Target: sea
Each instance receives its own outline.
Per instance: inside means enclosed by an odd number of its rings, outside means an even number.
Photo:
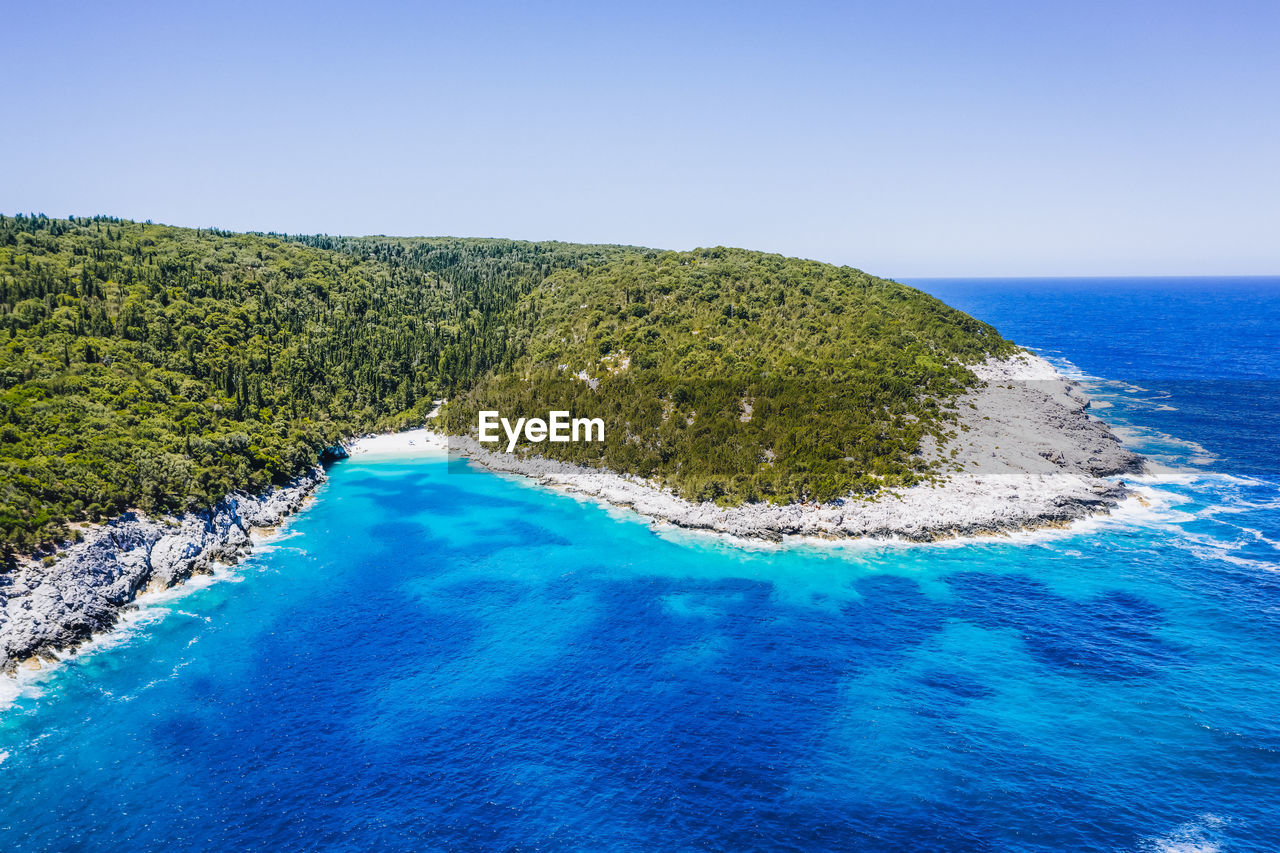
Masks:
[[[1085,384],[1097,414],[1151,461],[1150,473],[1130,479],[1142,498],[1075,528],[931,545],[892,543],[752,545],[648,525],[636,516],[432,458],[363,456],[336,464],[314,503],[243,564],[146,600],[121,626],[63,664],[8,686],[0,713],[0,851],[406,850],[411,851],[1277,851],[1280,839],[1280,279],[1087,279],[911,280],[1049,359]]]

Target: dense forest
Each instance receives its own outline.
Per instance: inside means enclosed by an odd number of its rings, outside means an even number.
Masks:
[[[657,478],[691,497],[725,501],[818,499],[912,481],[929,472],[915,451],[926,432],[943,437],[950,421],[945,400],[974,380],[963,364],[1012,347],[990,328],[913,289],[845,268],[726,248],[677,253],[625,247],[462,239],[293,237],[180,228],[102,218],[0,217],[0,540],[27,552],[66,538],[69,522],[110,518],[130,507],[161,513],[205,508],[232,490],[261,490],[314,464],[336,443],[357,432],[419,424],[435,397],[450,398],[443,420],[456,433],[473,429],[477,407],[534,415],[555,407],[607,418],[605,444],[539,445],[539,450]]]
[[[964,364],[1015,348],[989,327],[914,289],[848,268],[735,249],[719,248],[689,252],[629,253],[597,264],[551,272],[521,303],[522,311],[535,319],[522,355],[510,369],[487,374],[445,410],[450,433],[474,432],[479,408],[539,417],[551,409],[570,409],[575,416],[602,417],[607,426],[605,443],[537,444],[539,454],[635,473],[673,487],[685,498],[720,502],[828,500],[853,493],[870,494],[885,486],[911,485],[936,472],[918,450],[925,434],[945,443],[954,417],[947,404],[975,379]]]

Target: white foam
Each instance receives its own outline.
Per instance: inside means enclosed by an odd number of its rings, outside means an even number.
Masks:
[[[1069,378],[1078,381],[1092,380],[1097,378],[1087,374],[1075,364],[1055,350],[1036,350],[1040,355],[1056,367],[1062,373]]]
[[[281,543],[301,535],[300,531],[286,529],[293,516],[289,516],[281,527],[273,531],[264,532],[254,529],[250,534],[256,553],[269,553],[282,549]]]
[[[219,583],[241,583],[244,579],[243,568],[246,563],[233,567],[222,564],[214,564],[210,573],[194,575],[183,583],[166,589],[145,592],[138,596],[131,607],[119,612],[116,624],[109,630],[95,635],[73,650],[50,652],[51,660],[42,660],[37,669],[22,667],[13,675],[0,675],[0,714],[22,697],[37,698],[43,695],[45,685],[69,662],[128,644],[140,634],[174,613],[211,622],[211,618],[171,607],[173,603],[195,592]]]
[[[1252,536],[1257,540],[1269,546],[1274,550],[1280,551],[1280,541],[1272,539],[1266,536],[1260,531],[1254,528],[1246,527],[1240,527],[1242,531]]]
[[[1147,454],[1170,455],[1167,447],[1180,448],[1185,451],[1187,455],[1198,460],[1216,461],[1218,457],[1214,453],[1195,441],[1179,438],[1172,435],[1149,427],[1130,424],[1112,424],[1111,430],[1128,445],[1133,446]]]
[[[157,593],[147,593],[137,598],[138,608],[122,611],[113,629],[95,635],[76,649],[49,653],[53,660],[42,660],[37,669],[22,667],[13,675],[0,677],[0,712],[6,710],[21,697],[37,698],[43,694],[45,685],[67,662],[121,646],[131,641],[139,630],[162,620],[169,610],[150,598]]]
[[[1217,853],[1223,849],[1221,836],[1221,830],[1229,821],[1214,814],[1205,814],[1193,821],[1181,824],[1164,836],[1144,839],[1137,848],[1144,853]]]

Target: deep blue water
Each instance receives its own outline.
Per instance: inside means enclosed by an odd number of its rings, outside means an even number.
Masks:
[[[1277,455],[1280,431],[1280,277],[1268,278],[1108,278],[1015,280],[925,279],[908,282],[979,318],[992,323],[1007,337],[1046,356],[1075,364],[1084,374],[1137,384],[1141,388],[1125,392],[1137,398],[1140,425],[1201,443],[1228,458],[1227,470],[1270,476],[1280,471]],[[1141,406],[1141,395],[1149,393],[1148,406]]]
[[[1074,531],[979,544],[744,549],[688,534],[656,534],[637,520],[484,473],[454,474],[440,461],[365,457],[337,465],[318,499],[275,544],[215,582],[151,601],[128,628],[32,685],[0,717],[0,850],[404,849],[409,850],[1280,850],[1280,482],[1275,463],[1273,378],[1280,367],[1280,282],[930,281],[920,285],[1088,377],[1101,413],[1161,464],[1142,484],[1148,505]]]

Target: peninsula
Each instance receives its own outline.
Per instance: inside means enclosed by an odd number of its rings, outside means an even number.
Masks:
[[[1109,511],[1131,491],[1113,475],[1141,472],[1144,460],[1123,447],[1104,422],[1088,414],[1089,402],[1078,386],[1036,355],[1021,353],[970,366],[981,381],[956,401],[958,434],[943,445],[928,442],[921,453],[942,472],[933,479],[907,487],[890,487],[868,496],[848,495],[824,502],[718,504],[712,501],[689,501],[657,482],[618,471],[566,463],[535,454],[519,455],[497,452],[469,437],[447,439],[436,433],[434,448],[460,454],[490,470],[528,477],[548,487],[633,510],[658,522],[745,538],[779,541],[789,536],[835,539],[878,538],[925,542],[1066,525],[1087,516]]]
[[[247,552],[255,529],[272,527],[293,511],[354,436],[421,426],[439,398],[450,400],[431,424],[477,461],[684,526],[765,539],[794,535],[930,539],[1064,523],[1111,507],[1125,492],[1107,478],[1142,466],[1088,410],[1078,388],[990,327],[915,289],[849,268],[726,247],[676,252],[631,247],[445,238],[288,236],[180,228],[105,218],[0,217],[0,670],[52,656],[104,629],[144,590],[166,586]],[[480,411],[531,417],[561,411],[601,427],[595,440],[481,446],[475,439]]]

